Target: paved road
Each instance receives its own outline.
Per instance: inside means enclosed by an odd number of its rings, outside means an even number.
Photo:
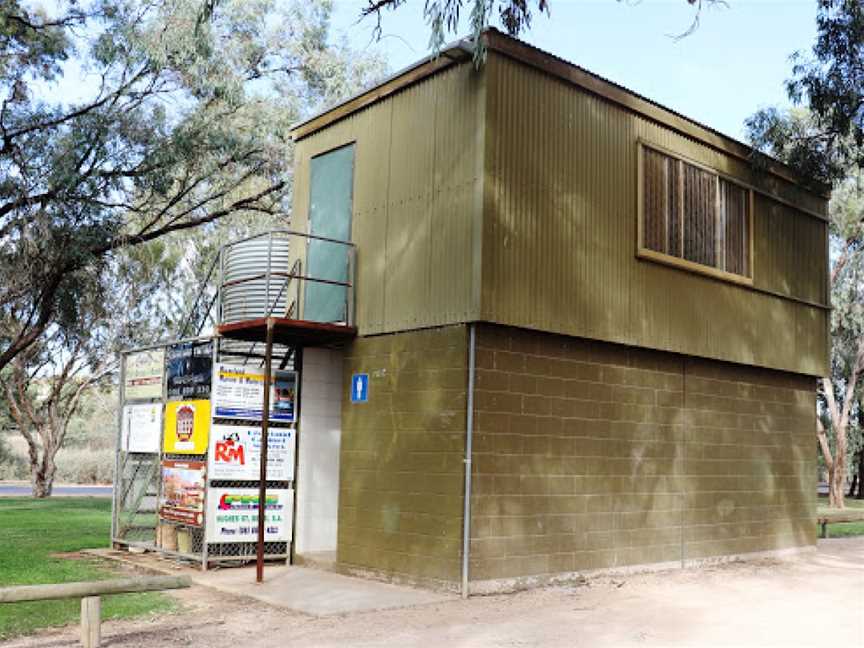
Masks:
[[[112,486],[88,485],[81,486],[55,486],[53,490],[53,496],[79,496],[102,497],[110,497],[112,493]],[[0,497],[9,496],[27,496],[31,495],[31,489],[29,485],[19,484],[6,484],[0,483]]]

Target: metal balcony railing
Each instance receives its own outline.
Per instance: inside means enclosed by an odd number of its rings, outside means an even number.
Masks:
[[[277,230],[231,242],[220,250],[220,274],[217,309],[217,319],[220,324],[272,316],[313,322],[342,324],[352,327],[354,323],[354,293],[355,245],[350,242],[287,230]]]
[[[200,334],[209,319],[216,326],[269,317],[275,317],[312,322],[354,326],[354,299],[356,246],[350,242],[289,230],[274,230],[228,243],[220,249],[192,307],[181,328],[180,335]]]

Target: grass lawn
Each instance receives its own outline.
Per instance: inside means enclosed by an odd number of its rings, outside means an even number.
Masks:
[[[54,583],[106,579],[114,574],[105,564],[95,559],[72,559],[59,557],[53,554],[107,546],[110,534],[111,499],[61,497],[44,500],[0,497],[0,586]],[[0,640],[27,633],[43,627],[63,625],[80,620],[80,599],[71,599],[0,605]],[[143,593],[102,597],[102,619],[125,618],[170,610],[175,607],[173,599],[158,593]]]
[[[841,523],[829,523],[828,528],[828,533],[829,537],[859,536],[864,535],[864,521],[859,522]],[[860,511],[864,514],[864,500],[860,500],[847,497],[844,500],[847,511],[840,512],[836,509],[832,509],[827,506],[827,496],[819,496],[818,510],[819,514],[829,514],[833,513],[840,514],[853,511]]]

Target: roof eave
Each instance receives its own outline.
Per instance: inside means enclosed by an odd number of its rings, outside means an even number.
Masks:
[[[750,162],[753,152],[752,147],[583,68],[538,48],[506,35],[494,28],[488,28],[482,36],[488,49],[570,83],[581,89],[722,152]],[[373,86],[292,126],[291,137],[297,141],[401,90],[452,66],[471,60],[473,56],[473,40],[461,39],[448,45],[437,54],[428,56],[386,78]],[[769,156],[764,156],[768,161],[765,171],[784,180],[800,186],[827,200],[830,196],[830,186],[805,179],[787,165]]]

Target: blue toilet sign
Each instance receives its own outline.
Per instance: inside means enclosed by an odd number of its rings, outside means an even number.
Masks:
[[[364,373],[365,374],[353,374],[351,385],[351,403],[366,403],[368,400],[368,395],[369,375]]]

